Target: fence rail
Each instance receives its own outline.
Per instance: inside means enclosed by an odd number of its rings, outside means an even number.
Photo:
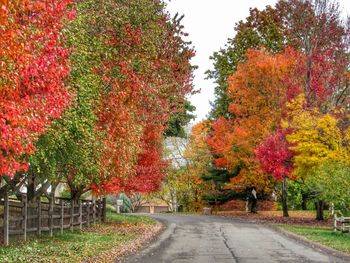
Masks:
[[[106,213],[106,199],[102,198],[90,200],[80,200],[76,202],[67,199],[53,198],[48,199],[48,202],[44,202],[40,200],[33,202],[28,202],[26,195],[22,195],[21,200],[17,199],[11,199],[6,195],[0,202],[0,207],[3,206],[3,212],[1,216],[3,220],[3,236],[2,240],[4,245],[8,245],[11,237],[18,237],[22,236],[22,240],[26,240],[29,233],[31,234],[40,235],[44,232],[48,232],[51,237],[54,231],[58,230],[62,233],[64,229],[74,229],[74,227],[81,229],[85,225],[89,226],[96,223],[105,221]]]

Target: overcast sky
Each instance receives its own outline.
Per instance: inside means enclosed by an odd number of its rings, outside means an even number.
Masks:
[[[196,56],[191,63],[199,67],[195,72],[194,84],[196,89],[201,89],[200,93],[193,96],[190,99],[193,105],[197,108],[196,113],[197,117],[196,122],[204,119],[210,110],[210,106],[209,102],[214,100],[214,85],[211,80],[205,80],[205,71],[212,68],[212,62],[209,58],[213,53],[225,45],[228,38],[232,38],[235,35],[234,28],[235,23],[246,18],[249,14],[249,7],[256,7],[261,10],[267,5],[273,5],[278,1],[274,0],[171,0],[168,4],[168,9],[171,14],[181,13],[185,15],[183,22],[186,32],[190,34],[189,38],[192,42],[196,51]],[[343,10],[345,16],[350,13],[350,0],[339,0],[340,5]]]

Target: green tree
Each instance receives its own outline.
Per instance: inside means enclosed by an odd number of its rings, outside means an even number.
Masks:
[[[176,137],[185,138],[186,136],[186,132],[184,128],[185,127],[189,124],[189,122],[195,118],[194,112],[196,108],[191,103],[191,102],[185,99],[180,108],[176,110],[170,115],[166,130],[164,135],[167,137]]]
[[[306,181],[306,184],[316,192],[318,198],[325,201],[330,204],[334,205],[336,209],[341,211],[344,213],[349,213],[350,207],[350,194],[349,196],[350,178],[349,176],[350,172],[350,166],[342,162],[324,162],[317,167],[311,172]]]
[[[95,17],[89,16],[87,12],[92,6],[92,1],[87,1],[76,5],[77,11],[80,15],[75,20],[71,22],[65,32],[67,44],[72,50],[70,58],[71,70],[69,81],[69,85],[74,96],[70,107],[63,113],[62,117],[55,122],[44,135],[40,137],[37,143],[37,150],[35,155],[29,157],[30,166],[29,175],[30,184],[28,189],[30,199],[41,193],[36,191],[36,186],[47,180],[55,185],[61,182],[67,183],[70,189],[72,198],[77,199],[87,190],[89,185],[93,182],[97,183],[99,174],[99,159],[101,154],[103,133],[97,126],[98,119],[96,115],[96,110],[100,104],[100,96],[102,84],[101,77],[97,74],[95,69],[101,66],[103,55],[103,44],[101,39],[96,35],[91,33],[91,29],[87,26]]]
[[[273,53],[281,51],[284,46],[284,37],[280,29],[280,16],[276,9],[269,6],[264,10],[260,11],[255,8],[250,10],[250,14],[245,21],[238,22],[235,27],[236,34],[234,38],[228,39],[225,47],[214,53],[211,59],[213,60],[214,68],[215,69],[207,71],[207,77],[214,80],[216,86],[214,91],[215,99],[212,105],[212,110],[210,113],[210,117],[215,119],[221,116],[228,118],[230,115],[228,111],[228,106],[231,101],[227,94],[228,86],[227,79],[237,70],[237,66],[245,60],[248,49],[264,47],[269,51]]]

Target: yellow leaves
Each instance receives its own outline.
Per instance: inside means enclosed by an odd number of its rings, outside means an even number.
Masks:
[[[188,172],[193,175],[199,175],[204,174],[206,170],[211,161],[212,157],[207,144],[207,139],[209,131],[209,126],[207,122],[201,122],[196,124],[192,129],[190,140],[188,146],[184,152],[184,157],[188,160],[190,164],[188,168]]]
[[[287,136],[287,140],[294,145],[291,149],[296,153],[294,160],[295,169],[294,173],[302,177],[315,167],[320,165],[326,161],[335,161],[346,160],[348,156],[346,149],[342,146],[343,140],[343,136],[338,124],[337,119],[329,114],[323,114],[316,110],[308,110],[305,105],[306,105],[305,96],[302,94],[287,104],[288,116],[283,121],[283,127],[291,130],[292,132]]]
[[[295,118],[297,118],[307,112],[304,111],[304,110],[306,102],[305,95],[302,93],[290,102],[286,104],[286,109],[288,113],[288,119],[293,119],[293,121],[292,122],[288,122],[288,120],[282,120],[282,127],[285,128],[292,128],[294,127],[290,127],[294,124],[298,125],[299,124],[306,123],[302,121],[301,123]],[[308,116],[304,116],[304,118],[306,117]]]

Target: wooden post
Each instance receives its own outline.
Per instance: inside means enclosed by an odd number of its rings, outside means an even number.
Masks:
[[[93,198],[93,202],[92,200],[93,208],[93,222],[95,225],[96,221],[96,201],[94,197]]]
[[[41,229],[42,217],[41,202],[40,197],[39,195],[37,202],[38,217],[37,218],[38,221],[37,226],[38,227],[37,229],[37,233],[40,237],[41,233]]]
[[[79,225],[80,231],[82,228],[82,202],[83,201],[79,200]]]
[[[53,235],[53,219],[54,203],[54,197],[52,196],[49,200],[49,234],[51,238]]]
[[[8,246],[9,242],[9,205],[8,196],[8,192],[6,191],[4,198],[4,205],[3,222],[3,241],[5,246]]]
[[[60,228],[61,234],[63,234],[64,224],[64,203],[62,199],[60,201]]]
[[[100,206],[101,202],[100,201],[100,196],[97,200],[97,202],[96,209],[97,209],[96,213],[96,217],[98,222],[101,222],[100,211]]]
[[[102,212],[103,210],[102,215],[102,222],[104,222],[105,224],[106,220],[106,197],[103,198],[102,207]]]
[[[75,230],[74,229],[74,224],[73,226],[74,222],[74,200],[71,200],[71,211],[70,209],[71,214],[70,219],[71,231]]]
[[[28,240],[27,239],[27,222],[28,210],[27,195],[25,194],[23,195],[22,196],[22,205],[23,203],[22,210],[22,220],[23,236],[24,241]]]
[[[99,216],[100,224],[102,221],[102,213],[103,215],[102,210],[102,197],[100,197],[99,202]]]
[[[90,202],[88,199],[86,202],[86,206],[87,220],[87,226],[90,226]]]
[[[100,200],[100,222],[103,222],[103,199],[101,195]]]

